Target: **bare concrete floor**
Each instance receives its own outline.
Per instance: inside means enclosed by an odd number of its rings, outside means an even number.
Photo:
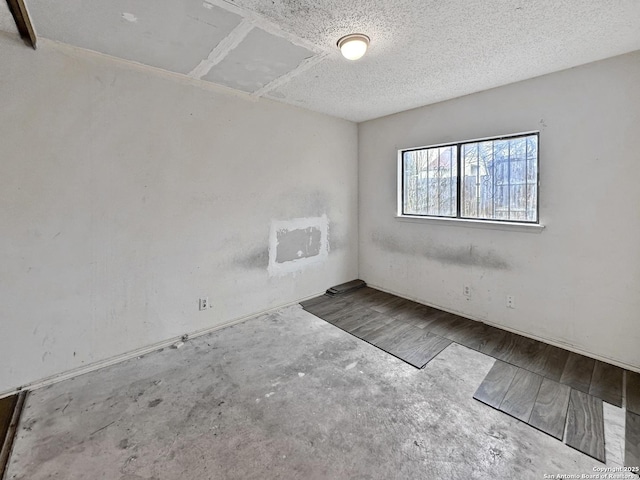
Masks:
[[[355,338],[295,306],[189,341],[180,349],[167,349],[33,392],[28,398],[7,477],[11,479],[117,479],[121,480],[168,479],[464,479],[486,478],[543,479],[545,474],[588,474],[603,464],[510,417],[471,398],[493,363],[492,358],[458,345],[449,346],[421,371]]]

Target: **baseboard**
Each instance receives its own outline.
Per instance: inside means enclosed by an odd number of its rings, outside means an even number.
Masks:
[[[107,367],[165,348],[169,347],[182,339],[182,336],[176,336],[144,347],[102,360],[74,369],[37,380],[8,391],[0,392],[0,399],[27,390],[31,391]],[[214,326],[187,333],[188,338],[192,339],[209,334],[227,327],[238,324],[265,314],[300,303],[304,301],[324,294],[324,290],[312,295],[304,297],[294,301],[231,320]]]
[[[74,369],[37,380],[8,391],[0,392],[0,399],[25,390],[35,390],[104,368],[169,347],[182,339],[182,336],[176,336],[147,346]],[[373,284],[366,283],[370,287],[376,289],[435,308],[517,334],[549,344],[636,372],[640,373],[638,367],[582,349],[571,344],[567,344],[482,319],[473,317],[466,313],[442,307],[432,303],[427,303],[422,300]],[[294,301],[231,320],[215,326],[188,333],[189,339],[196,338],[277,310],[291,306],[312,298],[322,295],[325,291],[321,291]]]
[[[509,327],[472,316],[465,312],[458,311],[440,306],[432,303],[427,303],[422,300],[381,287],[367,282],[367,286],[409,300],[450,313],[479,322],[513,333],[536,340],[598,360],[632,371],[640,373],[640,368],[637,366],[630,365],[615,359],[600,355],[580,348],[574,345],[561,342]]]

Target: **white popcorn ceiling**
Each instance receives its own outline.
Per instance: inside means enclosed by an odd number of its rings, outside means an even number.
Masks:
[[[357,122],[449,99],[640,49],[640,0],[226,0],[26,0],[38,35],[168,70]],[[356,63],[343,59],[336,46],[337,39],[348,33],[365,33],[372,39],[368,54]]]

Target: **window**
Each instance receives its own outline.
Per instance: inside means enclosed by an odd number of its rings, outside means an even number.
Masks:
[[[445,217],[453,218],[497,221],[538,223],[538,132],[510,136],[461,142],[451,144],[404,150],[400,151],[400,170],[401,190],[399,212],[404,216]]]

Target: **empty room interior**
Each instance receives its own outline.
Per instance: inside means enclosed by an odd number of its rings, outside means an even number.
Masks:
[[[186,0],[164,1],[0,0],[0,479],[308,479],[638,478],[640,447],[640,2],[633,0],[415,0]]]

